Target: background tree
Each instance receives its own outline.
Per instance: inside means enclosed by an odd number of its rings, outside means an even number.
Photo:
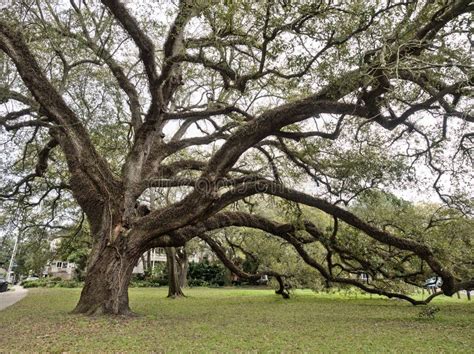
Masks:
[[[180,256],[178,254],[181,250],[174,247],[166,247],[165,250],[167,260],[168,282],[168,297],[176,298],[185,296],[182,290],[183,285],[183,270],[179,261],[178,260]],[[186,277],[185,273],[184,277]]]
[[[86,224],[81,222],[78,226],[55,235],[53,233],[52,238],[57,237],[60,241],[58,247],[52,253],[51,260],[56,259],[74,263],[75,265],[75,278],[80,281],[84,280],[87,268],[87,261],[92,245],[92,241],[90,233]]]
[[[472,217],[472,117],[468,91],[472,83],[468,16],[474,5],[467,0],[445,2],[321,2],[294,4],[279,1],[206,3],[183,0],[176,4],[126,5],[116,0],[62,2],[51,0],[40,2],[18,1],[0,16],[0,47],[2,51],[1,125],[4,133],[2,205],[37,202],[73,198],[87,217],[93,241],[84,288],[75,312],[129,314],[127,290],[134,264],[151,247],[181,247],[194,237],[201,237],[233,272],[252,279],[263,274],[247,274],[229,260],[221,244],[207,232],[233,226],[262,230],[290,245],[306,264],[318,271],[327,282],[357,286],[365,291],[421,303],[403,294],[333,271],[333,255],[355,259],[365,269],[373,269],[372,257],[365,261],[344,242],[338,230],[347,228],[358,242],[415,259],[443,279],[442,292],[448,295],[474,286],[474,280],[445,265],[445,253],[422,240],[377,225],[346,207],[364,189],[415,190],[428,184],[444,207],[466,218]],[[279,222],[249,210],[248,205],[268,198],[275,199],[276,207],[298,209],[303,205],[323,211],[333,219],[331,232],[319,229],[316,221],[298,217],[296,222]],[[176,189],[177,199],[168,204],[165,191],[154,208],[144,205],[148,191]],[[324,261],[312,254],[313,247],[327,253]],[[409,274],[411,261],[397,270],[398,274]],[[392,282],[391,272],[380,275]],[[282,274],[267,271],[281,280]]]

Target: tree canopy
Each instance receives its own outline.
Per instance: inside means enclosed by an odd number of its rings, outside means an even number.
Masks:
[[[472,259],[464,259],[472,250],[473,185],[472,76],[470,14],[474,9],[472,1],[300,1],[207,1],[187,0],[160,2],[21,0],[2,10],[0,22],[2,155],[1,212],[13,221],[22,209],[23,222],[34,220],[46,227],[69,227],[86,215],[93,241],[84,288],[76,313],[129,313],[127,289],[133,267],[144,252],[153,247],[180,247],[193,238],[202,238],[232,271],[247,278],[261,277],[260,273],[246,273],[228,257],[217,230],[231,227],[258,230],[286,245],[328,283],[347,284],[374,293],[422,304],[391,284],[406,283],[422,287],[426,278],[434,274],[443,279],[442,292],[447,295],[474,287]],[[283,282],[291,273],[282,267],[264,271]],[[422,212],[392,195],[407,196],[427,206]],[[450,233],[459,229],[462,239],[451,252]],[[360,281],[358,273],[371,274],[373,281]]]

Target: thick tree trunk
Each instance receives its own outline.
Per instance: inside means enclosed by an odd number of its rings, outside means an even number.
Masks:
[[[89,264],[84,287],[81,293],[80,299],[73,313],[82,313],[90,315],[103,314],[126,315],[131,315],[132,313],[129,307],[128,288],[131,278],[133,269],[140,255],[132,255],[132,253],[121,250],[115,245],[109,245],[101,250],[96,250],[91,255],[91,264]]]
[[[168,297],[176,298],[179,297],[184,297],[184,293],[183,293],[180,285],[180,281],[178,272],[178,268],[176,256],[176,248],[172,247],[166,247],[165,249],[167,260],[168,276],[169,288]]]

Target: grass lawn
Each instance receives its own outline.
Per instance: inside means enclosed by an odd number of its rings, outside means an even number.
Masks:
[[[289,301],[275,295],[269,290],[211,289],[202,288],[186,289],[187,298],[174,300],[166,298],[167,288],[130,289],[131,308],[142,316],[134,318],[100,317],[94,318],[68,314],[77,301],[80,289],[48,289],[31,289],[27,297],[16,304],[0,313],[0,351],[123,351],[226,352],[230,351],[323,352],[457,352],[472,353],[474,349],[474,301],[443,298],[436,299],[431,303],[441,308],[435,319],[418,319],[419,309],[407,303],[394,300],[347,297],[332,295],[316,295],[308,291],[297,292]]]

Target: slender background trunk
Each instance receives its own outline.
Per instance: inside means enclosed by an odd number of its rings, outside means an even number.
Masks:
[[[176,298],[179,297],[184,297],[184,293],[182,292],[179,273],[178,270],[178,263],[176,255],[176,248],[172,247],[166,247],[165,249],[167,260],[168,278],[169,286],[168,297]]]
[[[185,247],[183,247],[178,249],[176,253],[177,257],[178,274],[179,278],[179,284],[181,288],[187,287],[188,283],[187,284],[188,263],[188,255],[186,250]]]

